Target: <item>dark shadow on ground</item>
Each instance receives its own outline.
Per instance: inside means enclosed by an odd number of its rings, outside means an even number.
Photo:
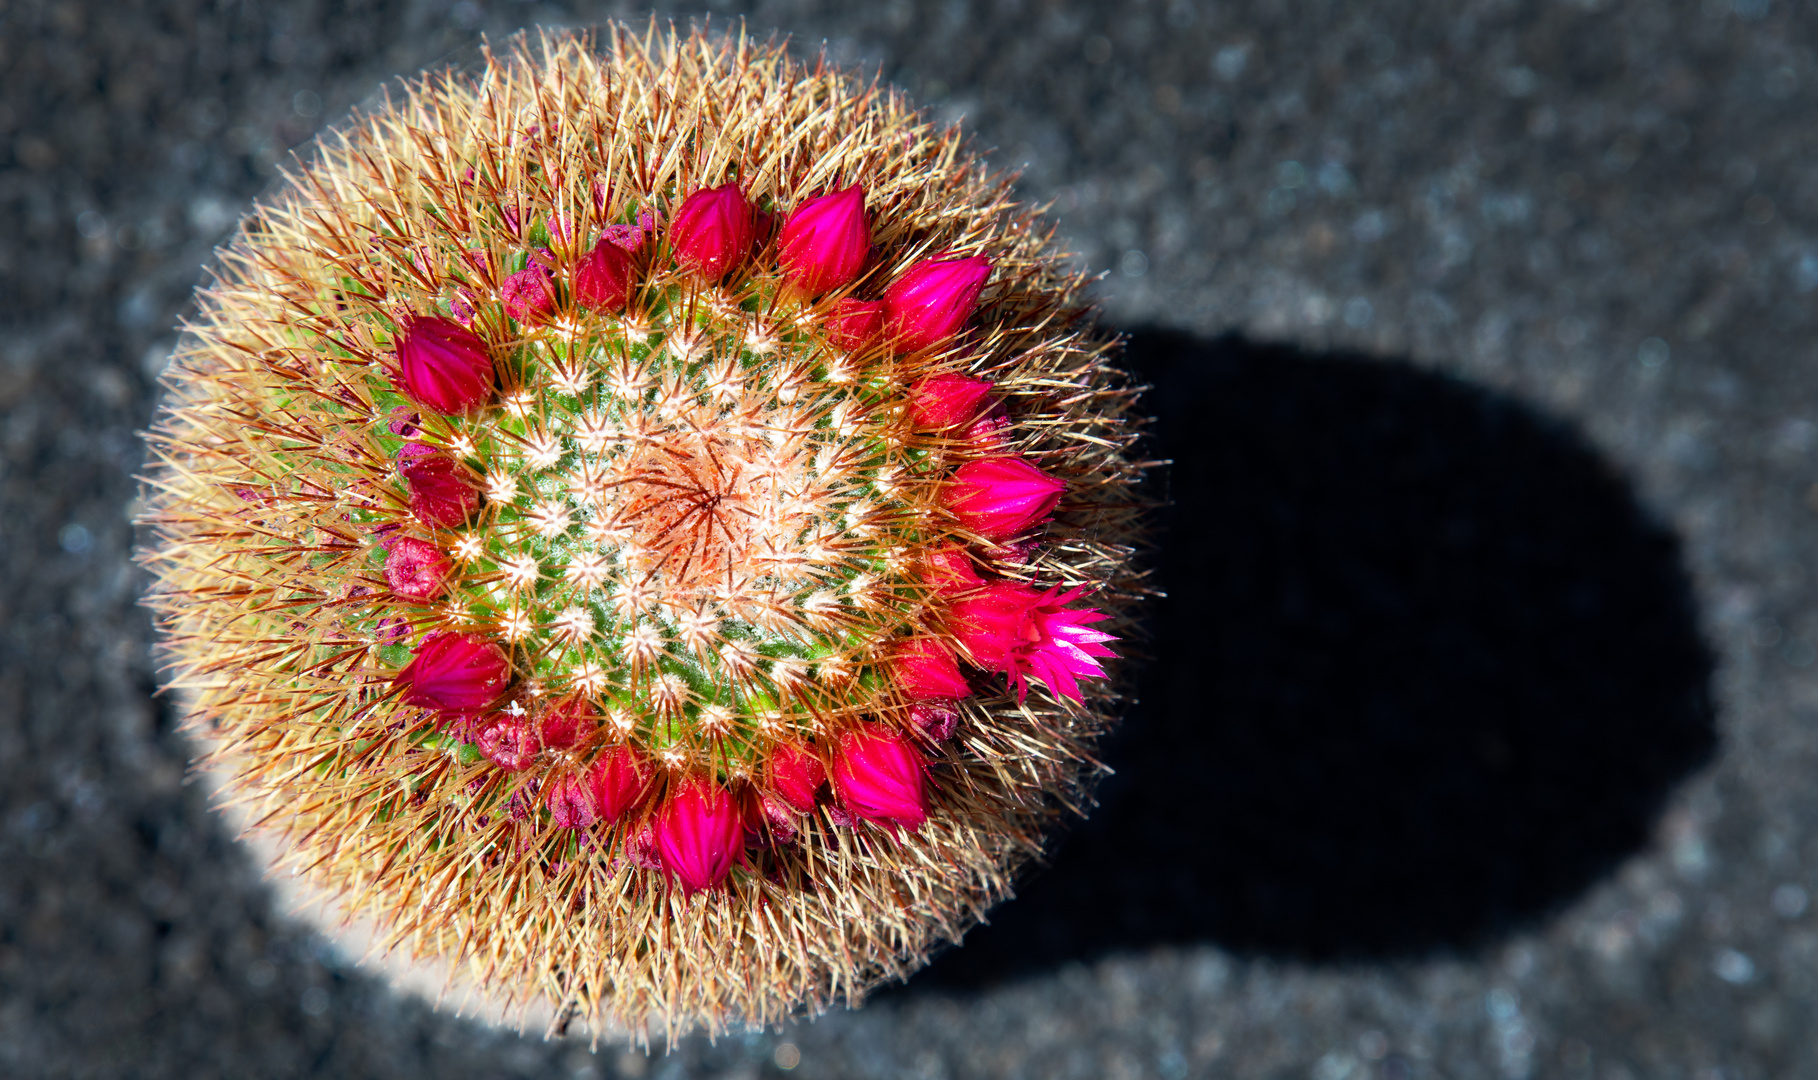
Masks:
[[[1154,659],[1138,677],[1140,702],[1106,752],[1117,773],[1100,788],[1101,805],[993,917],[914,980],[910,989],[972,987],[1116,950],[1192,942],[1319,960],[1365,960],[1476,946],[1565,905],[1644,842],[1669,787],[1712,757],[1717,742],[1707,690],[1712,668],[1673,536],[1641,514],[1623,480],[1570,430],[1504,397],[1397,363],[1145,331],[1131,338],[1127,362],[1152,389],[1158,456],[1171,458],[1158,569],[1169,597],[1152,610]]]

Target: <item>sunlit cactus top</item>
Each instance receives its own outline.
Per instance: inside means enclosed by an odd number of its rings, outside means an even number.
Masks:
[[[461,964],[480,993],[609,1029],[656,1019],[671,1029],[774,1021],[907,973],[998,899],[1057,813],[1082,802],[1093,742],[1114,715],[1114,659],[1140,586],[1129,556],[1138,513],[1128,391],[1081,317],[1079,283],[1033,212],[895,94],[737,39],[607,30],[604,41],[562,35],[520,45],[469,74],[432,75],[325,139],[316,158],[254,213],[229,249],[169,377],[171,396],[155,428],[148,551],[173,675],[234,796],[308,879],[371,918],[403,953]]]

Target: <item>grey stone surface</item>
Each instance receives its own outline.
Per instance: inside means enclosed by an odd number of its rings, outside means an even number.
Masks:
[[[968,126],[1055,211],[1086,265],[1109,271],[1102,293],[1111,322],[1365,352],[1463,379],[1575,425],[1678,535],[1712,649],[1721,755],[1672,794],[1651,841],[1548,919],[1448,951],[1335,964],[1229,950],[1213,940],[1075,959],[976,990],[910,987],[856,1012],[652,1058],[485,1031],[393,994],[284,916],[184,771],[188,752],[155,685],[128,527],[155,382],[199,267],[286,152],[392,75],[412,72],[488,33],[632,13],[609,5],[11,2],[0,9],[0,618],[0,1067],[5,1076],[756,1076],[970,1076],[1651,1077],[1818,1076],[1818,925],[1807,901],[1818,862],[1814,582],[1818,384],[1812,377],[1818,270],[1818,6],[1792,0],[1299,3],[762,3],[714,8],[881,73]]]

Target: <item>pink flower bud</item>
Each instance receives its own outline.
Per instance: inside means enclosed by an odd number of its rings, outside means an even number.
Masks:
[[[654,829],[658,853],[664,869],[674,876],[687,894],[716,886],[724,880],[744,846],[744,821],[732,796],[717,784],[703,779],[687,779],[676,786],[655,816]]]
[[[748,803],[746,809],[746,841],[748,845],[773,846],[791,844],[799,833],[794,811],[784,799],[765,792]]]
[[[520,322],[538,321],[548,316],[554,309],[554,296],[550,285],[548,271],[534,263],[523,270],[508,276],[500,286],[500,295],[508,314]]]
[[[928,701],[968,697],[972,691],[960,671],[953,653],[937,639],[923,637],[910,639],[899,645],[891,661],[891,669],[903,693],[912,701]]]
[[[843,736],[831,770],[834,787],[845,809],[874,823],[918,828],[926,818],[926,802],[923,786],[923,761],[919,752],[901,734],[875,724]]]
[[[590,702],[583,698],[569,698],[550,706],[539,719],[537,727],[541,745],[546,749],[557,750],[572,749],[587,737],[597,726],[597,716]]]
[[[837,302],[825,325],[829,339],[837,346],[848,351],[857,351],[876,339],[882,327],[885,311],[883,301],[864,301],[846,296]]]
[[[417,446],[416,452],[400,453],[400,471],[407,484],[412,513],[426,525],[439,528],[452,528],[463,524],[479,507],[481,496],[464,469],[451,455],[415,444],[407,444],[406,451]]]
[[[517,772],[528,768],[534,759],[538,749],[537,738],[529,724],[519,717],[502,715],[492,719],[481,728],[474,740],[482,755],[499,767]]]
[[[854,186],[806,201],[790,215],[782,230],[779,243],[779,260],[786,278],[806,291],[815,295],[846,285],[858,275],[869,252],[870,238],[865,209],[865,192],[861,185]]]
[[[583,829],[598,818],[597,801],[584,777],[570,774],[552,779],[546,787],[545,803],[551,814],[552,823],[559,828]]]
[[[746,257],[756,236],[755,210],[743,197],[736,182],[716,188],[699,190],[689,195],[675,212],[670,227],[669,240],[678,260],[703,277],[717,280]]]
[[[981,256],[946,260],[925,260],[914,265],[885,290],[886,326],[901,350],[912,351],[927,349],[959,331],[976,310],[980,293],[992,269],[989,260]]]
[[[454,320],[437,316],[408,317],[401,325],[395,348],[400,366],[394,380],[401,393],[419,404],[446,414],[462,413],[492,398],[495,377],[493,361],[484,341]]]
[[[386,578],[394,593],[402,598],[417,601],[430,601],[445,590],[445,581],[451,570],[450,562],[435,545],[419,538],[403,536],[392,541],[385,563]]]
[[[909,416],[917,428],[943,430],[971,423],[990,405],[989,396],[994,384],[988,381],[955,374],[941,374],[923,380],[911,389]]]
[[[1007,541],[1047,518],[1058,504],[1065,489],[1065,482],[1046,474],[1016,456],[999,456],[970,461],[958,469],[944,497],[947,508],[961,524],[994,542]]]
[[[633,265],[624,248],[603,235],[593,249],[579,261],[573,272],[573,296],[578,303],[591,309],[612,312],[623,310],[627,305],[632,287]]]
[[[923,575],[928,584],[941,594],[950,594],[964,592],[982,585],[985,581],[976,573],[971,559],[964,549],[955,544],[935,549],[925,555]]]
[[[956,729],[960,718],[960,711],[952,701],[917,702],[910,707],[910,720],[931,740],[938,743],[949,739]]]
[[[775,748],[770,758],[769,771],[771,785],[782,799],[796,810],[805,812],[812,809],[816,803],[817,791],[827,778],[823,763],[806,748],[794,743],[782,743]]]
[[[628,747],[614,747],[595,760],[587,776],[587,781],[594,796],[598,816],[605,821],[614,821],[640,803],[652,788],[653,771],[637,752]]]
[[[1087,626],[1109,616],[1093,609],[1070,609],[1063,606],[1087,591],[1084,585],[1062,593],[1058,586],[1043,592],[1018,582],[996,582],[954,601],[949,611],[948,624],[978,667],[1007,674],[1017,688],[1019,703],[1027,696],[1027,679],[1032,676],[1063,698],[1083,701],[1076,677],[1105,675],[1098,660],[1116,655],[1102,643],[1116,638]]]
[[[473,712],[489,704],[503,692],[509,682],[510,666],[507,656],[497,645],[478,635],[439,631],[430,634],[419,644],[411,661],[393,680],[405,687],[402,699],[405,704],[439,709],[452,712]]]

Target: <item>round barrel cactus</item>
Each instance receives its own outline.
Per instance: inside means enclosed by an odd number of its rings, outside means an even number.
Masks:
[[[485,57],[475,70],[425,76],[329,134],[227,245],[167,378],[168,396],[153,430],[146,552],[171,676],[224,791],[295,873],[369,922],[400,956],[448,965],[484,998],[602,1031],[768,1024],[905,975],[979,919],[1060,816],[1089,797],[1093,744],[1116,716],[1118,653],[1143,587],[1131,553],[1141,515],[1131,389],[1086,319],[1081,283],[1038,216],[949,129],[930,124],[898,94],[736,37],[609,28],[599,36],[550,35]]]

